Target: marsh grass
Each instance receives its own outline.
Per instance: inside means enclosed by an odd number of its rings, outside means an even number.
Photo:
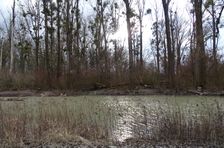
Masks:
[[[61,97],[23,98],[24,101],[4,101],[0,102],[0,147],[7,145],[12,146],[22,146],[34,143],[59,142],[80,142],[88,144],[92,142],[97,143],[109,143],[118,142],[121,137],[113,138],[114,130],[120,130],[120,133],[130,132],[132,137],[127,137],[127,141],[141,140],[147,143],[158,143],[175,144],[179,145],[184,144],[214,144],[219,145],[224,144],[224,111],[222,98],[215,99],[203,98],[196,99],[192,98],[188,101],[188,97],[182,99],[170,97],[163,97],[151,96],[152,100],[148,97],[128,97],[86,96],[80,96],[76,97]],[[131,132],[122,130],[131,130]]]
[[[154,112],[156,119],[153,124],[150,125],[153,126],[149,129],[151,130],[150,135],[148,134],[142,136],[151,140],[150,141],[158,143],[175,144],[180,145],[185,144],[200,145],[212,145],[210,144],[220,145],[224,144],[224,109],[222,104],[216,100],[210,101],[209,103],[205,101],[198,104],[196,102],[195,106],[181,106],[177,102],[173,103],[167,103],[164,105],[158,107],[156,112]],[[150,123],[150,114],[144,114],[145,123]],[[150,112],[146,107],[144,112]],[[148,130],[148,126],[142,130],[146,131]]]
[[[83,139],[87,139],[93,141],[107,140],[111,127],[108,120],[112,120],[113,116],[113,111],[109,108],[102,105],[100,100],[96,98],[89,98],[81,97],[80,99],[74,98],[42,98],[39,100],[37,100],[41,98],[36,98],[28,99],[23,102],[0,102],[0,123],[1,121],[0,130],[1,134],[0,135],[1,143],[7,143],[11,145],[15,145],[35,142],[48,141],[58,141],[62,140],[71,141],[80,141],[80,137]]]

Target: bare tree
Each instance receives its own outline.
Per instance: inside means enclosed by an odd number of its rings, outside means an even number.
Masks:
[[[12,24],[10,23],[8,23],[7,20],[2,12],[1,10],[0,13],[3,19],[5,29],[6,29],[6,31],[4,31],[4,29],[2,28],[1,27],[2,31],[1,29],[2,33],[2,44],[0,54],[0,70],[2,70],[4,62],[3,64],[3,62],[4,58],[3,60],[4,56],[3,58],[4,49],[4,45],[8,42],[7,41],[8,38],[9,41],[11,37],[11,26],[7,24]],[[6,33],[7,38],[7,39],[6,38],[5,40],[3,33],[4,32]],[[9,21],[11,22],[11,20]]]
[[[159,76],[160,72],[160,46],[159,48],[161,41],[161,39],[159,39],[159,21],[158,10],[157,3],[155,3],[155,9],[154,7],[155,17],[155,21],[152,26],[153,34],[154,36],[155,34],[155,42],[154,39],[152,43],[155,43],[156,51],[156,56],[157,72]],[[147,10],[150,11],[152,10]]]
[[[133,63],[133,56],[132,41],[132,37],[131,24],[131,20],[133,12],[132,12],[131,8],[130,4],[131,6],[131,0],[123,0],[125,4],[126,10],[126,18],[127,26],[128,36],[128,40],[129,56],[129,77],[130,83],[133,83],[133,68],[134,70]]]
[[[72,12],[74,11],[71,9],[72,3],[73,5],[73,0],[72,1],[70,0],[66,0],[68,1],[64,1],[66,8],[66,21],[65,25],[66,35],[66,44],[68,59],[68,77],[67,82],[68,87],[71,87],[71,78],[72,62],[72,49],[73,33],[73,17],[71,13]]]
[[[145,0],[141,0],[141,1],[139,0],[137,3],[138,9],[138,13],[137,18],[138,16],[139,24],[141,26],[139,26],[140,42],[140,68],[142,72],[143,68],[143,19],[145,8]]]
[[[175,57],[176,63],[175,61],[176,79],[176,88],[179,89],[181,84],[182,79],[181,78],[181,72],[182,60],[184,51],[188,45],[188,41],[187,43],[186,39],[188,36],[188,26],[189,24],[179,16],[177,11],[175,11],[172,18],[172,28],[171,30],[173,33],[172,37],[174,41],[173,40],[173,45],[175,49],[172,49],[175,51],[176,59]]]
[[[76,21],[76,30],[75,32],[76,44],[75,48],[76,54],[75,58],[76,57],[77,73],[78,75],[80,72],[80,67],[81,67],[80,63],[81,65],[80,60],[80,32],[81,26],[80,17],[80,13],[79,2],[80,4],[79,0],[76,0],[76,7],[75,5],[76,9],[75,13]]]
[[[5,38],[1,37],[1,41],[0,54],[0,72],[2,70],[3,62],[3,52],[4,46],[3,48],[4,44],[4,39]]]
[[[212,56],[213,61],[212,66],[215,80],[214,78],[214,80],[216,85],[217,85],[219,77],[218,70],[218,65],[217,52],[219,36],[219,28],[220,18],[222,14],[224,7],[224,1],[222,0],[206,0],[205,5],[204,3],[205,8],[210,15],[212,20],[212,28],[211,26],[212,34]]]
[[[174,88],[174,60],[174,54],[172,50],[172,46],[170,29],[170,25],[169,10],[169,5],[171,0],[162,0],[163,7],[164,11],[165,19],[166,32],[166,36],[167,44],[166,42],[168,54],[168,74],[169,86],[172,88]]]
[[[14,40],[15,36],[14,32],[15,30],[15,3],[16,5],[15,0],[13,2],[12,12],[12,16],[11,29],[11,41],[10,46],[11,44],[10,55],[10,74],[13,74],[14,68],[14,63],[15,49],[15,38]]]
[[[196,18],[196,53],[196,62],[195,73],[196,83],[196,87],[198,86],[205,87],[206,81],[206,63],[205,56],[204,39],[203,31],[202,20],[202,9],[203,1],[201,0],[194,0],[193,4]]]
[[[26,26],[27,29],[35,44],[35,69],[38,70],[39,68],[39,56],[40,50],[41,30],[41,12],[40,14],[41,1],[36,1],[34,4],[29,0],[23,4],[20,5],[20,9],[22,10],[22,14],[25,20]]]
[[[47,72],[47,77],[48,85],[50,85],[50,67],[49,52],[49,31],[48,20],[49,10],[48,5],[48,1],[46,0],[42,0],[43,6],[44,19],[45,33],[45,64]]]
[[[57,78],[58,80],[61,74],[61,0],[57,0]]]

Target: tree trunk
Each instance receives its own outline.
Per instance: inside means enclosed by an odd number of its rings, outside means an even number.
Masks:
[[[94,36],[96,48],[95,54],[96,52],[95,60],[96,58],[96,65],[97,81],[100,82],[101,82],[102,78],[102,67],[101,60],[102,48],[101,33],[101,27],[102,23],[101,25],[100,14],[100,5],[98,5],[102,2],[97,2],[97,6],[96,6],[97,8],[96,9],[97,15],[95,19],[96,26],[95,27],[96,30],[94,31],[96,31]]]
[[[165,75],[168,75],[168,69],[167,71],[168,67],[167,64],[168,66],[167,61],[167,50],[166,41],[165,40],[163,41],[164,47],[164,71]]]
[[[71,68],[72,62],[72,28],[70,24],[71,24],[70,19],[70,10],[71,12],[70,5],[70,0],[68,0],[64,2],[67,3],[66,8],[66,45],[68,56],[68,71],[67,75],[68,73],[67,84],[70,89],[71,87],[71,72],[72,66]]]
[[[35,33],[35,46],[36,44],[35,50],[35,54],[36,68],[38,71],[39,67],[39,55],[40,41],[40,3],[38,0],[37,5],[37,14],[36,18],[35,23],[37,27]]]
[[[118,73],[118,51],[117,40],[116,39],[113,41],[114,45],[114,56],[115,68],[116,78],[119,78]]]
[[[218,69],[217,65],[218,67],[217,57],[216,38],[217,38],[216,29],[216,20],[215,11],[214,0],[212,0],[212,29],[213,35],[212,33],[213,47],[213,56],[214,68],[214,72],[213,70],[215,80],[214,81],[215,85],[217,85],[219,75],[218,77],[218,71],[217,67]]]
[[[0,72],[2,70],[3,64],[3,55],[4,43],[4,39],[2,39],[2,42],[0,50]]]
[[[177,51],[177,55],[176,68],[176,72],[177,82],[177,86],[176,86],[178,90],[180,88],[181,76],[180,78],[181,70],[181,56],[180,49],[181,51],[181,46],[178,42],[177,44],[176,51]]]
[[[10,46],[11,44],[10,57],[10,74],[13,74],[14,70],[14,62],[15,48],[15,44],[14,40],[15,36],[14,32],[15,30],[15,0],[13,2],[12,12],[12,16],[11,29],[11,41]]]
[[[196,37],[195,28],[195,13],[192,13],[193,20],[192,23],[193,21],[192,26],[192,32],[190,40],[190,54],[191,70],[191,74],[192,78],[193,86],[196,86],[195,70],[195,55],[196,43],[196,39],[195,35]]]
[[[48,33],[49,35],[48,24],[48,15],[47,0],[43,0],[43,4],[44,8],[43,7],[44,11],[44,17],[45,33],[45,59],[46,65],[45,63],[47,72],[47,77],[48,85],[50,85],[50,67],[49,63],[50,65],[49,60],[49,44],[48,35],[49,37]]]
[[[141,73],[143,70],[143,27],[142,29],[143,25],[143,22],[141,17],[139,21],[140,21],[140,65]]]
[[[157,64],[157,73],[159,76],[160,72],[160,58],[159,45],[159,41],[158,28],[158,19],[157,17],[156,24],[156,50],[157,54],[156,52]]]
[[[133,56],[132,41],[132,37],[131,24],[131,20],[130,22],[131,16],[131,11],[130,4],[129,0],[123,0],[125,4],[126,8],[126,18],[127,26],[128,36],[128,40],[129,56],[129,80],[131,85],[133,85],[134,81],[133,74],[134,71],[133,70],[134,66],[133,68]]]
[[[80,38],[80,30],[81,26],[80,19],[80,13],[79,4],[79,0],[76,0],[76,59],[77,63],[76,61],[77,67],[77,74],[81,73],[80,72],[80,65],[81,67],[80,62],[80,46],[79,42]]]
[[[203,27],[202,24],[202,0],[195,0],[194,6],[196,18],[196,70],[195,68],[196,87],[200,86],[201,88],[205,87],[206,81],[206,65],[204,43]]]
[[[54,10],[52,0],[50,3],[50,48],[49,63],[50,73],[53,74],[53,71],[52,60],[54,56],[54,43],[55,45],[54,41],[55,43],[54,38],[54,15],[53,17],[54,13]]]
[[[171,72],[173,76],[174,77],[175,75],[174,76],[175,72],[175,67],[174,69],[175,65],[175,53],[176,45],[177,41],[174,34],[175,29],[174,28],[174,19],[171,11],[170,13],[170,21],[169,25],[170,23],[170,27],[171,37],[170,35],[171,39],[171,50],[172,48],[171,53],[171,59],[172,59],[171,63],[172,61],[171,66]],[[174,82],[172,83],[175,83],[175,77],[174,79],[173,77],[174,81],[173,79]]]
[[[166,1],[167,0],[162,0],[164,12],[165,18],[166,34],[167,45],[168,57],[168,74],[169,86],[170,88],[174,88],[175,84],[174,83],[174,62],[173,62],[174,60],[171,43],[171,37],[170,28],[169,11],[169,6],[170,0]]]
[[[61,6],[60,8],[61,3],[60,5],[60,0],[57,0],[57,78],[58,80],[61,74],[61,32],[60,34],[61,28],[61,21],[60,10]]]
[[[82,44],[81,55],[81,64],[83,67],[84,70],[85,68],[85,75],[88,71],[88,61],[86,53],[87,45],[87,41],[86,37],[87,35],[86,34],[87,30],[87,26],[85,22],[83,25],[83,32],[82,30],[83,39],[81,43],[82,43],[81,46]]]
[[[104,18],[104,10],[102,2],[101,5],[101,11],[100,9],[101,15],[101,24],[103,32],[103,36],[104,48],[104,53],[103,51],[104,55],[103,53],[105,65],[104,70],[105,68],[105,79],[108,80],[109,78],[109,72],[108,57],[108,46],[107,42],[108,44],[107,37],[106,22]]]

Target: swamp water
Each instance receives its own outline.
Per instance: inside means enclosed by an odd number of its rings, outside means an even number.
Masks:
[[[89,139],[115,141],[123,142],[127,139],[134,138],[145,138],[154,139],[163,137],[155,135],[159,133],[170,123],[174,123],[178,126],[193,124],[201,125],[200,122],[206,120],[213,125],[213,113],[218,112],[222,112],[218,115],[222,115],[224,111],[224,98],[220,97],[185,96],[79,96],[75,97],[34,97],[20,98],[24,101],[0,101],[0,131],[2,133],[2,139],[10,136],[16,140],[21,140],[20,138],[40,139],[57,135],[70,138],[74,135],[78,135]],[[221,128],[223,125],[223,117],[219,117],[221,121]],[[179,128],[175,127],[177,131],[182,132]]]

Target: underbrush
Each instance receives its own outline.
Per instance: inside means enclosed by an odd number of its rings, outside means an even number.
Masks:
[[[105,88],[119,88],[117,89],[124,88],[126,89],[131,88],[135,88],[131,85],[137,86],[142,85],[154,86],[154,83],[157,83],[155,79],[155,75],[150,71],[145,70],[143,73],[139,73],[133,74],[133,81],[129,83],[129,74],[126,70],[121,74],[109,73],[111,74],[105,75],[104,73],[98,74],[95,70],[91,70],[84,72],[77,73],[71,72],[70,74],[66,73],[61,74],[58,78],[55,73],[51,73],[49,76],[46,70],[40,69],[32,72],[20,73],[19,72],[11,74],[7,71],[0,71],[0,90],[23,90],[27,89],[42,90],[56,90],[54,89],[63,90],[76,90],[80,91],[80,90],[84,91],[95,90]]]
[[[0,72],[0,89],[3,90],[18,90],[34,88],[35,86],[35,79],[33,75],[31,74],[27,74],[25,75],[21,73],[11,75],[7,72]]]

